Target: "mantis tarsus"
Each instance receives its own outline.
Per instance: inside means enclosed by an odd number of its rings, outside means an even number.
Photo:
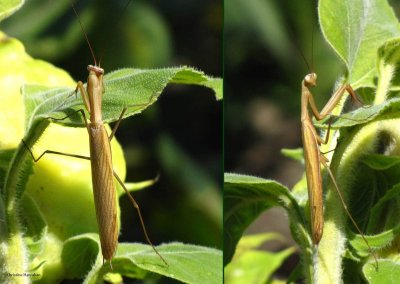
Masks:
[[[62,120],[77,112],[81,113],[89,135],[90,153],[90,157],[65,153],[49,150],[44,151],[37,159],[23,140],[23,142],[35,162],[39,160],[46,154],[55,154],[90,160],[92,172],[92,182],[96,213],[100,239],[102,250],[103,260],[111,260],[114,256],[118,241],[119,228],[118,227],[117,217],[116,190],[114,182],[114,177],[125,191],[138,213],[142,228],[147,241],[151,246],[155,252],[168,267],[166,260],[161,256],[149,239],[139,207],[137,203],[126,188],[123,182],[113,169],[111,148],[110,147],[110,142],[119,126],[119,124],[123,117],[129,106],[125,107],[122,111],[109,137],[104,126],[102,118],[102,97],[104,93],[104,89],[103,80],[104,70],[98,66],[92,48],[82,25],[79,20],[79,22],[88,44],[95,64],[87,67],[89,73],[86,90],[85,89],[83,83],[79,81],[75,90],[75,95],[79,90],[85,107],[90,116],[88,123],[84,110],[80,109],[64,118],[52,120]],[[72,7],[78,19],[79,17],[72,3]],[[153,98],[150,98],[149,102],[143,106],[150,104]]]
[[[360,234],[370,250],[372,250],[368,242],[350,213],[336,182],[334,176],[329,167],[327,159],[320,150],[319,145],[327,143],[329,139],[330,125],[329,125],[325,139],[321,138],[318,134],[312,121],[309,111],[309,106],[316,120],[321,120],[327,117],[333,109],[339,102],[341,98],[347,91],[354,100],[358,100],[354,91],[349,84],[344,84],[336,90],[320,113],[315,104],[310,88],[316,86],[317,76],[314,72],[306,75],[302,83],[301,110],[302,136],[306,172],[311,218],[311,231],[313,243],[317,245],[321,240],[323,233],[323,225],[324,221],[323,210],[323,196],[321,170],[321,163],[326,167],[340,199],[347,214],[356,229]],[[376,262],[377,263],[375,254],[373,254]]]

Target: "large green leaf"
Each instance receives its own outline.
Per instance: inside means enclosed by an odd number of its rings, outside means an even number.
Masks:
[[[167,84],[171,83],[182,84],[193,84],[202,86],[211,87],[214,91],[217,99],[222,99],[222,80],[219,78],[211,78],[205,75],[201,72],[189,67],[177,67],[175,68],[170,68],[147,70],[128,68],[115,71],[105,75],[104,80],[104,84],[105,92],[103,96],[103,120],[107,123],[116,121],[119,117],[123,108],[131,106],[123,117],[127,117],[141,112],[155,102]],[[80,95],[74,97],[74,89],[70,88],[53,88],[38,86],[26,86],[23,91],[26,108],[26,129],[29,129],[37,120],[50,118],[66,119],[58,120],[59,123],[78,126],[84,126],[82,119],[79,115],[65,117],[73,112],[73,109],[84,108]]]
[[[157,246],[157,249],[167,262],[168,266],[164,264],[160,258],[149,245],[133,243],[119,243],[116,254],[111,263],[112,269],[109,262],[103,264],[99,252],[100,243],[96,234],[86,234],[74,237],[67,241],[63,251],[63,258],[70,275],[74,277],[82,277],[87,273],[91,263],[95,261],[97,256],[97,260],[86,277],[85,283],[97,283],[110,273],[137,279],[150,279],[155,277],[155,275],[169,277],[185,283],[222,283],[222,252],[215,249],[193,245],[178,243],[170,243]],[[82,265],[82,261],[88,262],[88,255],[92,261],[86,265]]]
[[[364,158],[363,162],[369,167],[376,170],[383,170],[388,169],[399,164],[400,162],[400,158],[397,156],[387,156],[379,154],[369,154]]]
[[[393,284],[398,283],[398,279],[400,279],[400,264],[398,261],[390,260],[378,260],[379,267],[378,271],[373,265],[370,264],[363,267],[363,272],[368,282],[372,284],[379,284],[383,283],[388,284]]]
[[[331,125],[332,129],[344,128],[345,127],[350,127],[367,123],[376,120],[383,119],[398,118],[400,111],[400,98],[394,98],[386,101],[381,104],[369,106],[362,107],[352,112],[347,113],[338,117],[336,121]],[[315,122],[315,127],[327,128],[326,120],[319,122]]]
[[[232,262],[227,265],[224,272],[224,282],[231,284],[237,284],[246,283],[261,284],[271,280],[271,276],[295,250],[293,247],[274,253],[258,249],[264,242],[271,241],[282,241],[283,237],[273,233],[267,233],[265,234],[249,235],[242,237],[237,247],[237,250],[233,258]]]
[[[400,36],[400,26],[396,17],[392,9],[389,5],[386,0],[349,0],[345,1],[337,0],[321,0],[319,3],[319,17],[322,31],[327,41],[344,62],[349,73],[349,82],[356,88],[361,85],[364,86],[374,86],[373,80],[377,73],[375,67],[377,63],[377,48],[389,39]]]
[[[261,213],[272,207],[279,206],[287,210],[289,215],[292,227],[296,231],[295,235],[299,242],[305,245],[310,242],[306,228],[306,222],[302,211],[297,202],[288,189],[277,182],[256,177],[243,175],[226,173],[224,177],[224,265],[229,263],[235,251],[236,246],[244,231]]]

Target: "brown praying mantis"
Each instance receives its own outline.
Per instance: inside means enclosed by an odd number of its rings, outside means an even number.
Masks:
[[[327,117],[338,103],[343,95],[347,92],[354,100],[358,100],[357,96],[352,88],[349,84],[344,84],[336,90],[323,109],[319,112],[315,104],[310,88],[316,86],[317,81],[317,77],[316,73],[307,74],[302,82],[301,111],[302,135],[304,154],[305,168],[310,208],[311,220],[311,232],[313,244],[318,245],[322,237],[323,233],[324,218],[323,211],[323,194],[322,187],[321,164],[325,166],[330,176],[334,186],[342,203],[346,213],[358,232],[362,237],[371,252],[372,250],[367,240],[364,236],[348,209],[344,199],[335,180],[334,176],[328,165],[328,160],[320,150],[320,145],[328,143],[331,123],[329,125],[325,139],[321,138],[318,134],[313,123],[309,111],[309,107],[317,120],[321,120]],[[373,254],[377,265],[377,260],[375,254]]]
[[[106,131],[102,118],[102,97],[105,91],[103,81],[104,70],[98,65],[92,48],[74,5],[70,3],[76,15],[88,45],[95,64],[87,67],[89,72],[86,89],[81,81],[79,81],[74,93],[80,92],[84,106],[90,116],[88,121],[85,113],[83,109],[79,109],[63,118],[49,118],[58,121],[63,120],[76,113],[80,113],[82,117],[89,136],[90,157],[49,150],[44,151],[41,155],[36,158],[32,151],[26,143],[22,141],[25,146],[29,151],[34,161],[38,161],[47,154],[53,154],[89,160],[91,161],[92,183],[97,221],[99,230],[99,234],[103,258],[103,261],[110,261],[114,257],[118,241],[119,231],[117,217],[117,207],[116,190],[114,181],[114,177],[127,194],[134,207],[136,208],[145,237],[148,242],[156,254],[160,257],[164,264],[168,266],[167,262],[156,249],[149,238],[142,216],[139,206],[127,189],[122,180],[113,169],[112,156],[110,142],[114,136],[124,115],[128,108],[139,105],[132,105],[124,107],[110,135]],[[140,105],[143,107],[152,103],[153,97],[151,97],[148,103]]]

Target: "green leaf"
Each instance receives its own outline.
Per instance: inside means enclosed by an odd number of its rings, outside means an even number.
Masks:
[[[264,243],[270,241],[274,241],[274,240],[282,242],[284,239],[284,237],[276,233],[263,233],[261,234],[247,235],[242,237],[238,243],[238,247],[245,250],[250,249],[254,249],[261,246]]]
[[[386,42],[379,48],[378,53],[379,64],[378,67],[379,72],[382,76],[389,72],[390,82],[390,89],[399,91],[400,85],[400,80],[399,76],[393,76],[398,73],[400,68],[400,39],[396,38]]]
[[[125,182],[126,189],[129,191],[138,191],[144,189],[153,185],[158,181],[159,176],[158,176],[153,179],[149,180],[145,180],[140,182]],[[120,197],[121,196],[125,193],[124,192],[122,189],[118,192]]]
[[[127,111],[124,118],[141,112],[155,102],[167,84],[171,83],[188,84],[193,84],[207,87],[209,84],[213,89],[217,99],[222,98],[222,80],[209,77],[205,75],[201,72],[189,67],[178,67],[174,68],[170,68],[147,70],[136,69],[130,68],[118,70],[105,75],[104,82],[105,93],[103,96],[103,119],[105,123],[109,123],[118,120],[123,108],[131,106]],[[25,111],[26,117],[26,129],[32,128],[36,120],[45,119],[49,117],[60,119],[66,118],[58,121],[59,123],[73,126],[85,126],[79,114],[64,118],[73,112],[73,109],[84,109],[83,103],[80,95],[75,99],[73,88],[52,88],[37,86],[26,86],[23,91],[24,99],[26,107]]]
[[[67,274],[69,279],[78,278],[82,278],[90,271],[92,266],[95,262],[97,257],[100,252],[100,246],[98,236],[97,234],[83,234],[69,239],[65,242],[63,247],[62,254],[62,261]]]
[[[392,260],[378,260],[379,269],[377,270],[372,264],[368,264],[364,265],[362,270],[366,279],[367,279],[368,283],[375,284],[379,284],[383,283],[388,284],[393,284],[398,283],[398,279],[400,279],[400,263],[396,261]]]
[[[366,165],[372,169],[377,170],[385,170],[395,166],[399,164],[400,162],[400,158],[397,156],[387,156],[379,154],[369,154],[364,157],[363,161]]]
[[[116,255],[112,261],[113,273],[118,273],[124,276],[140,279],[154,278],[154,274],[171,278],[187,283],[222,283],[222,252],[214,249],[198,246],[179,243],[171,243],[157,246],[157,251],[169,262],[167,267],[149,245],[128,243],[120,243],[118,247]],[[103,266],[99,260],[85,279],[85,283],[98,283],[107,273],[111,272],[110,264],[106,262]]]
[[[14,13],[19,9],[21,8],[24,3],[24,0],[2,0],[0,3],[0,21],[1,21]]]
[[[374,86],[373,80],[377,73],[375,67],[377,63],[377,48],[389,39],[400,36],[400,26],[396,17],[392,9],[389,5],[386,0],[349,0],[345,1],[337,0],[321,0],[318,7],[321,29],[328,42],[335,51],[344,62],[349,73],[349,82],[356,88],[361,85],[364,86]]]
[[[398,118],[398,114],[400,111],[400,98],[395,98],[386,101],[381,104],[377,105],[367,106],[363,107],[351,112],[342,115],[338,117],[336,121],[331,125],[332,129],[336,129],[355,126],[382,119]],[[326,128],[329,126],[327,124],[323,124],[330,118],[319,122],[315,122],[314,125],[319,128]]]
[[[400,230],[400,226],[398,226],[394,229],[391,229],[379,234],[372,236],[364,236],[371,248],[378,250],[386,247],[390,250],[394,249],[389,247],[395,240],[399,234]],[[359,261],[359,256],[366,257],[370,255],[369,262],[373,263],[374,261],[373,257],[371,256],[371,252],[369,248],[366,244],[365,241],[361,235],[350,234],[349,241],[351,246],[356,250],[355,252],[358,256],[354,255],[350,255],[353,260]],[[348,253],[352,254],[354,252],[350,251]]]
[[[370,213],[370,218],[368,226],[372,228],[378,228],[382,231],[383,230],[388,230],[392,233],[389,233],[389,239],[382,239],[382,243],[378,243],[379,247],[383,247],[387,246],[392,242],[394,237],[399,234],[399,230],[400,226],[398,223],[399,208],[400,184],[395,184],[392,188],[388,189],[385,193],[373,207]]]
[[[255,249],[265,242],[275,240],[281,241],[282,237],[281,235],[271,233],[273,234],[263,234],[243,236],[239,242],[237,248],[237,250],[231,262],[226,266],[224,276],[224,281],[229,284],[252,283],[266,283],[268,279],[271,282],[271,277],[275,270],[281,266],[284,260],[294,252],[295,248],[290,248],[274,253]]]
[[[244,175],[226,173],[224,176],[224,264],[229,263],[235,251],[238,242],[246,228],[263,212],[272,207],[280,206],[287,210],[291,221],[292,229],[296,232],[294,235],[296,239],[306,247],[310,240],[307,234],[305,218],[297,202],[288,189],[275,181]]]
[[[226,266],[225,273],[225,279],[226,283],[233,284],[249,283],[258,284],[266,283],[270,279],[272,275],[282,264],[295,250],[293,247],[288,249],[284,250],[277,253],[273,253],[260,251],[249,251],[242,254],[239,260],[233,261],[228,265]]]
[[[289,149],[283,148],[281,151],[281,153],[285,156],[294,160],[304,162],[303,149],[301,148],[293,149]]]

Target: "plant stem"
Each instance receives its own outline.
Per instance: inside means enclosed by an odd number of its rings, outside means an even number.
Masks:
[[[20,143],[10,164],[9,169],[6,175],[2,194],[5,202],[5,210],[7,230],[5,231],[7,235],[7,245],[2,244],[1,252],[5,262],[2,268],[2,275],[9,279],[8,273],[24,273],[28,271],[28,254],[23,237],[24,230],[21,225],[20,204],[21,197],[30,173],[31,163],[27,163],[26,159],[29,152],[25,149],[24,145]],[[25,140],[30,145],[34,145],[49,123],[46,119],[34,124]],[[29,283],[29,277],[21,277],[17,276],[13,277],[14,283]]]

